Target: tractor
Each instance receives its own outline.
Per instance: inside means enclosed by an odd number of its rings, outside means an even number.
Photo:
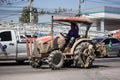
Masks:
[[[91,20],[90,20],[86,18],[76,17],[58,18],[53,18],[53,15],[52,18],[52,23],[51,30],[51,34],[50,36],[46,36],[38,38],[30,39],[26,39],[27,43],[27,52],[29,56],[30,64],[33,68],[40,68],[43,64],[44,61],[47,61],[48,65],[49,63],[50,68],[54,70],[59,69],[65,66],[65,67],[69,67],[69,66],[73,65],[77,67],[87,68],[91,67],[96,56],[96,52],[95,54],[97,48],[96,47],[95,42],[88,38],[88,32],[92,23]],[[54,23],[57,23],[66,25],[70,25],[70,23],[75,23],[80,24],[78,23],[86,25],[86,30],[85,35],[81,37],[74,40],[75,39],[71,39],[68,45],[72,45],[70,47],[66,46],[65,48],[64,46],[66,42],[67,44],[66,40],[67,36],[65,33],[59,33],[62,34],[58,36],[54,36]]]

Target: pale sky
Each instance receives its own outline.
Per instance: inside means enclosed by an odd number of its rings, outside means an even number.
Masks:
[[[39,8],[56,8],[61,7],[70,9],[77,10],[78,8],[78,1],[80,0],[34,0],[34,6],[38,7]],[[81,3],[81,7],[84,9],[85,8],[91,8],[95,7],[108,6],[120,7],[119,4],[120,4],[120,0],[84,0],[84,3]]]
[[[34,7],[38,8],[39,9],[44,8],[49,9],[53,9],[61,7],[62,8],[66,8],[76,10],[78,10],[78,1],[80,0],[34,0]],[[81,8],[84,9],[93,8],[105,6],[118,7],[120,8],[120,7],[119,3],[120,5],[120,0],[84,0],[84,3],[81,3]],[[5,11],[5,12],[1,10],[7,9],[6,10],[10,9],[16,12],[19,12],[16,10],[20,9],[18,10],[22,10],[22,7],[28,6],[29,4],[28,0],[26,0],[26,2],[19,3],[13,4],[9,6],[5,7],[1,7],[0,5],[0,20],[5,20],[14,19],[12,18],[11,17],[11,16],[15,18],[20,14],[16,13],[15,12],[15,16],[12,16],[14,15],[12,12],[12,15],[8,12],[10,11]],[[15,7],[12,7],[13,6]]]
[[[46,8],[53,9],[58,8],[58,7],[71,9],[76,10],[78,9],[78,4],[79,0],[34,0],[34,6],[37,8]],[[120,7],[119,3],[120,5],[120,0],[84,0],[84,3],[81,3],[81,7],[84,9],[89,8],[99,7],[104,6],[119,7]],[[29,5],[29,2],[26,0],[24,1],[26,2],[14,4],[12,5],[19,6],[25,6]]]

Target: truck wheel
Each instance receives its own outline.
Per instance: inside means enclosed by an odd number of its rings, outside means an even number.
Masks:
[[[53,50],[50,54],[48,58],[48,62],[51,69],[54,70],[59,69],[63,66],[64,58],[62,52],[59,50]]]
[[[93,49],[93,45],[92,45],[88,42],[81,42],[83,43],[79,43],[76,47],[74,51],[74,53],[75,65],[78,67],[82,67],[86,68],[92,66],[92,64],[94,60],[95,56],[94,51],[96,50]]]
[[[30,60],[30,65],[34,68],[40,68],[42,65],[42,60],[41,62],[39,58],[32,57]]]

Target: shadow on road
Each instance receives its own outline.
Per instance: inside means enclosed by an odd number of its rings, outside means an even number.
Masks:
[[[90,68],[98,68],[105,67],[103,68],[108,67],[109,67],[111,66],[101,65],[94,65]]]
[[[62,68],[70,68],[83,69],[91,69],[100,68],[104,68],[109,67],[111,66],[101,65],[93,65],[88,68],[78,67],[74,66],[64,67]]]
[[[115,55],[109,55],[111,56],[103,57],[98,57],[101,58],[120,58],[120,57],[119,57]]]
[[[27,62],[22,63],[12,62],[0,62],[0,66],[16,66],[20,65],[18,66],[25,65],[29,65],[29,63]]]

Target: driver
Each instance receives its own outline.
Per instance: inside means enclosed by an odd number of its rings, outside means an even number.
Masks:
[[[71,28],[68,33],[67,35],[69,40],[73,37],[73,38],[77,39],[76,38],[80,37],[79,33],[79,29],[77,24],[75,23],[71,23]]]
[[[68,32],[66,40],[66,43],[64,45],[62,50],[64,50],[65,47],[70,47],[68,48],[72,47],[72,46],[75,41],[75,39],[80,37],[79,33],[79,29],[77,24],[75,23],[71,23],[71,28]]]

